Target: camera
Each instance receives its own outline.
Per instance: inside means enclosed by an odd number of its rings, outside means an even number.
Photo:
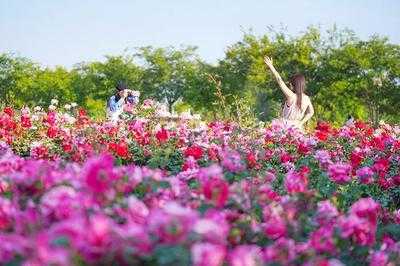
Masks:
[[[138,96],[133,94],[132,92],[128,92],[127,98],[126,99],[127,103],[132,104],[137,104],[139,102],[139,98]]]

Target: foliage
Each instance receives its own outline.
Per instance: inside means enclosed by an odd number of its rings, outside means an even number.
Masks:
[[[192,110],[211,120],[221,115],[221,107],[210,103],[220,102],[214,81],[210,80],[210,76],[221,82],[219,95],[225,95],[226,106],[246,106],[250,111],[249,117],[254,117],[262,121],[268,121],[280,114],[283,98],[276,83],[265,67],[263,61],[265,55],[273,56],[276,67],[286,82],[295,72],[302,72],[307,78],[307,92],[311,97],[316,111],[312,124],[320,120],[330,121],[336,125],[341,125],[351,116],[357,119],[367,119],[376,125],[381,120],[392,122],[399,122],[400,84],[400,45],[390,43],[385,37],[373,36],[367,40],[359,40],[351,30],[339,30],[335,27],[325,33],[314,27],[310,27],[299,36],[289,36],[285,30],[271,28],[263,36],[256,36],[250,31],[245,33],[242,39],[227,48],[224,57],[213,65],[202,61],[197,54],[195,47],[168,48],[141,47],[131,53],[127,51],[123,55],[107,56],[104,61],[84,62],[77,64],[70,70],[60,67],[52,69],[42,67],[25,58],[17,57],[11,54],[0,54],[0,94],[3,104],[18,106],[49,104],[52,98],[74,101],[88,109],[90,113],[96,116],[103,116],[105,101],[115,92],[114,87],[119,80],[125,81],[129,87],[141,91],[143,98],[153,98],[159,101],[165,101],[171,110],[175,102],[182,102],[188,104]]]

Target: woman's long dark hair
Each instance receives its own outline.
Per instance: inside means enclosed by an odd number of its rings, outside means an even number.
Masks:
[[[128,87],[125,82],[121,81],[119,81],[116,86],[116,90],[115,97],[116,101],[119,101],[121,97],[120,98],[119,92],[124,90],[127,89],[128,89]]]
[[[299,74],[295,74],[290,80],[290,84],[291,84],[293,89],[297,96],[297,100],[296,103],[297,107],[301,110],[302,104],[302,96],[305,90],[306,85],[306,81],[304,75],[297,73]]]

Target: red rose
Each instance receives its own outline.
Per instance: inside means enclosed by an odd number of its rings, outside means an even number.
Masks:
[[[12,117],[14,114],[14,110],[10,107],[5,107],[3,111],[8,115]]]
[[[128,145],[124,142],[122,142],[118,144],[116,148],[116,154],[121,157],[125,158],[128,157],[129,152],[128,149]]]
[[[21,123],[22,127],[29,128],[32,126],[31,122],[30,117],[26,115],[22,115],[21,118]]]
[[[304,155],[305,154],[307,154],[310,150],[310,148],[306,145],[304,143],[300,143],[297,147],[298,154],[299,153]]]
[[[290,162],[292,158],[291,158],[290,154],[286,153],[283,153],[280,157],[280,159],[281,163],[285,163]]]
[[[64,149],[64,152],[68,153],[72,151],[72,145],[69,143],[65,143],[62,145],[63,151]]]
[[[212,147],[208,149],[208,156],[210,160],[217,161],[218,159],[218,152],[216,148],[212,148]]]
[[[169,132],[165,129],[163,128],[156,133],[156,137],[159,143],[164,143],[168,141],[169,137]]]
[[[55,127],[52,127],[48,128],[47,132],[47,136],[50,138],[54,138],[56,137],[58,133],[58,129]]]
[[[226,180],[220,179],[210,178],[212,179],[207,180],[204,185],[203,188],[203,193],[206,199],[210,200],[214,203],[216,207],[223,207],[228,199],[229,195],[229,185]]]
[[[364,159],[364,158],[361,153],[356,152],[352,152],[350,156],[350,158],[351,164],[353,168],[357,168],[361,163]]]
[[[202,148],[196,145],[194,145],[192,146],[187,148],[185,152],[184,153],[185,157],[187,157],[191,156],[195,159],[197,160],[201,158],[203,156],[203,152]]]
[[[255,154],[252,152],[251,152],[247,154],[247,163],[249,168],[259,168],[260,165],[257,163],[257,159]]]

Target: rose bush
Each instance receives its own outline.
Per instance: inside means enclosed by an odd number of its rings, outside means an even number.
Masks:
[[[244,128],[233,122],[216,122],[206,123],[184,119],[169,120],[155,118],[146,103],[146,112],[114,124],[108,122],[91,120],[82,109],[75,107],[45,111],[41,108],[17,110],[6,108],[0,114],[0,263],[8,265],[223,265],[400,265],[400,127],[383,124],[377,129],[360,121],[337,128],[321,122],[314,131],[306,135],[275,122],[266,127]]]

